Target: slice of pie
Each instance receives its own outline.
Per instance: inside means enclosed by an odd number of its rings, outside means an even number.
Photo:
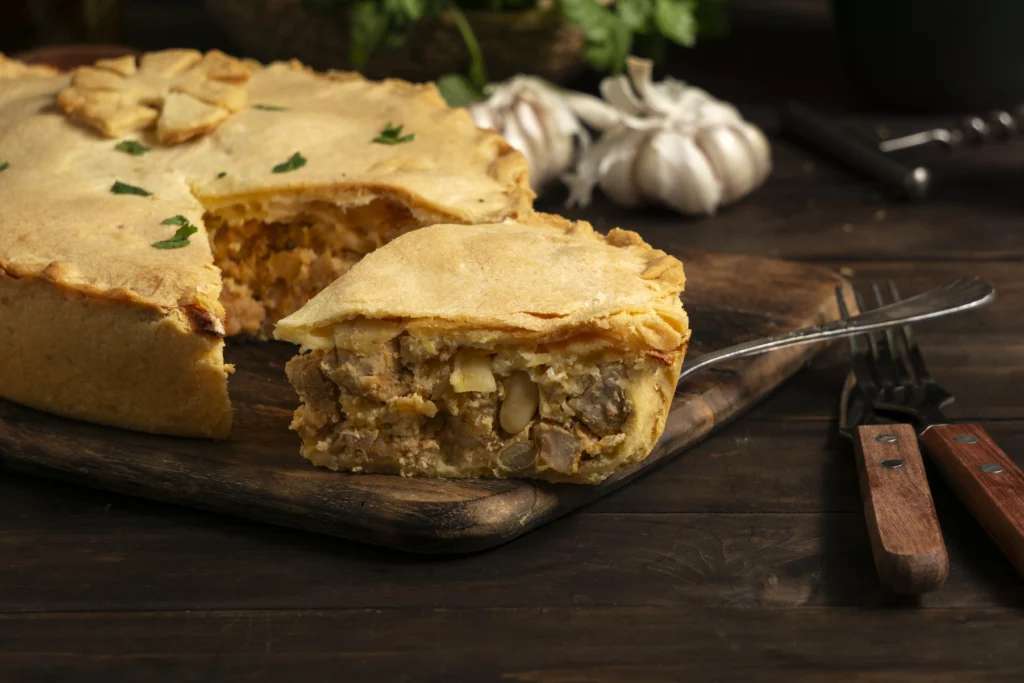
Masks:
[[[265,66],[212,51],[170,50],[98,62],[65,75],[0,57],[0,395],[46,411],[106,424],[168,434],[225,437],[231,420],[222,342],[225,335],[260,332],[294,311],[363,256],[401,233],[435,223],[485,224],[528,212],[532,199],[524,159],[493,132],[477,129],[466,112],[447,107],[434,86],[393,81],[371,82],[351,73],[318,74],[291,62]]]
[[[302,401],[291,426],[302,438],[301,454],[315,464],[337,470],[443,477],[523,477],[594,484],[646,457],[663,431],[689,337],[688,323],[679,296],[685,282],[681,262],[645,244],[637,234],[617,229],[602,237],[588,225],[539,214],[493,225],[436,225],[402,236],[367,257],[297,312],[279,322],[274,336],[302,345],[303,353],[289,361],[287,372]]]

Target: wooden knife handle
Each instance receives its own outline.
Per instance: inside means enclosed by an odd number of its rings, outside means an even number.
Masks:
[[[1024,474],[993,440],[981,426],[973,424],[935,425],[926,430],[921,439],[932,458],[965,505],[1020,573],[1024,576]]]
[[[914,429],[906,424],[870,425],[858,427],[855,437],[855,446],[861,490],[876,569],[883,584],[896,592],[904,594],[920,594],[934,591],[942,586],[948,576],[948,559]]]

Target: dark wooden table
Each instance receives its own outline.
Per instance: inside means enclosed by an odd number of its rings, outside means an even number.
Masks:
[[[872,567],[852,452],[835,434],[834,405],[842,375],[840,354],[832,353],[793,380],[749,415],[664,468],[583,510],[501,548],[478,555],[443,559],[419,557],[3,472],[0,476],[0,681],[492,681],[580,682],[585,681],[1020,681],[1024,675],[1024,583],[941,481],[931,479],[952,562],[946,587],[918,601],[893,596],[881,588]],[[920,341],[938,379],[957,395],[953,416],[980,421],[1019,463],[1024,461],[1024,143],[967,153],[949,160],[939,152],[925,156],[941,178],[930,201],[919,205],[881,202],[863,183],[775,138],[775,172],[764,190],[710,221],[683,220],[665,211],[628,212],[603,203],[579,213],[604,229],[619,224],[640,230],[654,243],[764,254],[851,269],[855,280],[892,276],[905,291],[920,290],[962,275],[987,275],[999,288],[999,301],[982,311],[921,326]],[[771,130],[780,99],[797,96],[867,131],[881,124],[898,133],[929,123],[871,112],[848,96],[821,2],[775,2],[768,8],[748,2],[728,40],[685,53],[674,72],[740,104],[748,115]]]

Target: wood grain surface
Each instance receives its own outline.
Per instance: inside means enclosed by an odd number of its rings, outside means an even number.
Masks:
[[[969,424],[935,425],[925,431],[921,438],[923,444],[942,473],[961,499],[1019,572],[1024,576],[1024,473],[981,426]]]
[[[882,582],[897,593],[908,594],[928,593],[940,589],[948,576],[948,557],[933,502],[915,430],[908,424],[866,425],[857,427],[855,441],[859,478],[876,569]]]
[[[730,425],[652,473],[504,546],[481,553],[439,557],[415,555],[0,469],[0,682],[177,683],[292,681],[535,683],[822,683],[1018,683],[1024,679],[1024,580],[926,459],[926,468],[949,556],[949,577],[941,590],[916,597],[897,596],[880,583],[873,565],[852,447],[836,433],[835,403],[849,366],[842,344],[835,346]],[[619,208],[597,194],[593,206],[567,212],[605,230],[618,225],[639,231],[657,247],[757,254],[845,269],[855,282],[892,277],[905,295],[973,274],[992,279],[1000,295],[990,307],[920,325],[916,335],[935,378],[957,397],[948,417],[980,424],[1011,459],[1024,464],[1024,140],[947,153],[935,148],[901,156],[933,171],[933,193],[924,203],[885,202],[869,185],[774,134],[778,105],[797,98],[864,136],[897,135],[948,125],[956,115],[900,117],[867,108],[848,88],[827,0],[729,0],[730,34],[722,41],[701,36],[697,47],[671,53],[667,71],[737,105],[771,138],[774,169],[765,187],[711,219],[690,220],[664,210]],[[152,49],[185,45],[230,49],[204,15],[200,0],[133,0],[125,9],[131,44]],[[557,187],[539,203],[545,211],[565,212]],[[577,86],[596,92],[596,78]]]
[[[296,350],[291,344],[231,342],[226,358],[237,367],[230,384],[236,414],[230,440],[217,442],[141,434],[54,417],[6,402],[0,402],[0,463],[10,468],[122,492],[417,552],[442,553],[476,551],[504,543],[615,489],[688,448],[747,409],[810,359],[818,347],[796,347],[715,367],[679,386],[663,436],[645,461],[597,486],[555,485],[523,480],[436,480],[380,475],[338,473],[312,466],[297,455],[297,437],[287,429],[297,401],[282,368]],[[681,254],[691,285],[683,298],[694,328],[690,351],[694,355],[758,337],[785,332],[836,317],[833,290],[840,278],[828,269],[749,256],[692,252]]]

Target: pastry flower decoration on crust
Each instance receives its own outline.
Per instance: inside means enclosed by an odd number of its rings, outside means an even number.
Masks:
[[[242,61],[215,50],[203,54],[194,50],[174,49],[144,54],[138,61],[132,56],[99,60],[92,66],[81,66],[73,72],[70,86],[59,94],[57,102],[66,114],[81,120],[108,137],[119,137],[127,133],[156,126],[157,139],[164,144],[176,144],[211,131],[246,104],[247,92],[242,85],[250,78],[250,67]]]

